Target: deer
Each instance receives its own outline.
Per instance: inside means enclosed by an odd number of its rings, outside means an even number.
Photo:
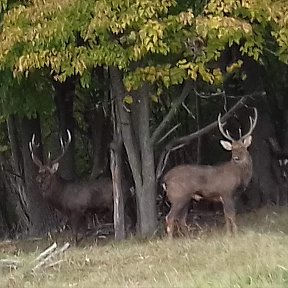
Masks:
[[[79,238],[80,229],[85,225],[87,230],[87,218],[89,214],[108,213],[112,218],[113,208],[113,185],[112,180],[108,177],[104,177],[93,180],[87,180],[77,181],[67,180],[61,177],[58,172],[59,162],[66,152],[71,141],[71,132],[67,129],[68,140],[65,143],[60,136],[61,153],[56,159],[52,160],[50,151],[48,154],[48,160],[46,164],[43,164],[41,160],[35,155],[35,151],[40,145],[35,143],[35,133],[29,143],[29,148],[33,162],[38,166],[39,170],[36,179],[39,185],[40,190],[43,197],[51,206],[55,208],[69,218],[76,245],[83,239],[83,237]],[[126,201],[127,197],[123,200]]]
[[[227,234],[235,234],[237,231],[235,206],[234,199],[235,193],[239,188],[246,189],[251,180],[253,167],[252,164],[252,159],[248,149],[252,142],[252,133],[256,125],[258,116],[257,109],[253,107],[254,113],[254,119],[249,115],[250,125],[249,131],[244,136],[239,128],[239,139],[237,140],[230,135],[229,131],[224,129],[225,123],[221,123],[221,113],[219,113],[217,121],[220,132],[226,140],[220,140],[221,146],[226,150],[231,152],[231,160],[212,166],[207,165],[185,164],[176,166],[167,172],[164,176],[162,181],[162,185],[169,201],[171,205],[170,210],[165,218],[166,224],[166,229],[169,239],[173,239],[175,221],[178,221],[179,227],[185,235],[189,235],[189,232],[186,220],[191,200],[199,201],[203,199],[222,203]]]

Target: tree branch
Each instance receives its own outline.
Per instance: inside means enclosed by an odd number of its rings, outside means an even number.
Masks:
[[[171,106],[172,106],[170,110],[159,125],[154,131],[151,137],[151,143],[154,144],[155,144],[160,136],[163,132],[163,131],[167,126],[172,119],[176,112],[178,108],[188,96],[193,86],[193,82],[189,80],[186,80],[180,96],[173,102]]]
[[[217,123],[217,120],[203,128],[193,133],[174,140],[173,140],[167,144],[160,156],[156,171],[156,177],[157,181],[161,176],[163,172],[167,162],[170,152],[178,149],[189,143],[196,138],[197,138],[207,133],[213,129],[217,127],[218,121]],[[239,108],[244,105],[248,98],[260,93],[257,90],[256,92],[243,96],[232,108],[221,117],[221,122],[224,122],[231,117],[232,114]],[[264,93],[266,92],[262,92],[262,94]]]

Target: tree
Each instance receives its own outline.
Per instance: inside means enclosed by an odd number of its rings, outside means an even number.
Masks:
[[[4,15],[0,41],[0,68],[5,71],[13,72],[14,76],[20,79],[37,70],[42,71],[49,70],[55,81],[64,82],[70,77],[77,75],[83,87],[89,87],[93,68],[101,66],[110,68],[111,85],[117,92],[116,97],[122,123],[122,134],[136,188],[139,222],[139,229],[142,235],[152,235],[156,228],[156,194],[154,156],[155,144],[167,129],[169,123],[182,101],[174,97],[171,109],[155,131],[151,131],[150,123],[151,115],[150,107],[161,98],[162,92],[178,85],[183,85],[182,99],[186,98],[190,91],[187,86],[190,81],[204,82],[217,88],[222,88],[223,81],[240,71],[243,60],[233,59],[220,69],[221,55],[226,51],[236,46],[239,52],[258,62],[262,61],[269,39],[277,43],[272,48],[282,62],[287,60],[286,24],[282,19],[287,14],[283,1],[257,0],[252,1],[214,0],[210,1],[205,5],[195,5],[194,1],[137,1],[118,1],[106,0],[92,1],[67,0],[60,3],[53,0],[43,2],[34,0],[28,6],[18,5]],[[138,122],[131,118],[138,114]],[[130,108],[132,113],[126,113]]]

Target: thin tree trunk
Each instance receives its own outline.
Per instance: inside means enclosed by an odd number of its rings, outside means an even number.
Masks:
[[[196,112],[197,130],[199,131],[201,128],[201,100],[200,96],[196,94],[195,96],[196,98]],[[202,145],[202,138],[200,135],[197,139],[197,164],[201,164],[202,160],[202,153],[201,149]]]
[[[76,174],[75,161],[75,148],[74,133],[75,127],[73,113],[74,100],[75,88],[75,82],[74,78],[70,78],[65,81],[67,82],[61,83],[55,82],[54,85],[56,89],[55,98],[56,107],[59,124],[60,135],[65,141],[67,138],[67,129],[69,129],[72,136],[72,140],[65,154],[60,162],[60,167],[59,171],[62,177],[66,179],[73,180]]]
[[[91,139],[93,151],[93,162],[92,171],[90,177],[92,178],[96,178],[105,170],[105,165],[107,146],[105,134],[108,131],[105,131],[105,116],[102,107],[99,109],[95,108],[92,110],[87,110],[87,120],[91,133]]]
[[[106,112],[109,108],[107,107],[110,100],[108,95],[109,91],[106,89],[105,84],[108,80],[103,67],[97,67],[93,69],[93,77],[94,81],[98,84],[97,90],[92,93],[88,100],[86,111],[86,115],[84,115],[85,118],[89,127],[88,129],[91,140],[93,152],[93,164],[91,173],[90,177],[94,179],[107,170],[108,148],[109,144],[112,140],[112,136],[110,124],[110,119]],[[101,99],[101,105],[99,105],[99,99]]]
[[[111,155],[110,159],[111,171],[113,183],[113,188],[114,210],[114,222],[115,240],[119,241],[125,239],[125,227],[124,206],[123,187],[121,179],[123,174],[122,171],[122,148],[123,144],[120,127],[119,112],[118,114],[116,105],[114,105],[114,111],[113,115],[114,121],[114,132],[113,141],[110,146],[110,155]]]

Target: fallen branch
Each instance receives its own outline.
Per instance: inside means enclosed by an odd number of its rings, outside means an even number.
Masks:
[[[41,260],[41,259],[45,258],[49,255],[57,248],[57,244],[55,242],[43,252],[32,262],[36,262]]]
[[[21,266],[23,265],[22,261],[14,259],[0,259],[0,267],[6,267],[12,269],[16,269]]]
[[[55,244],[57,248],[57,244],[55,243],[47,249],[36,258],[42,259],[44,259],[32,268],[32,272],[36,272],[38,270],[43,267],[46,268],[54,266],[63,261],[58,260],[60,259],[54,259],[60,256],[70,247],[70,243],[66,242],[61,248],[55,250],[51,249],[54,248]],[[44,257],[39,258],[39,256],[42,254],[46,255],[45,259]]]
[[[54,262],[50,263],[52,264],[47,265],[47,268],[51,268],[63,262],[65,260],[61,259],[59,260],[58,260]]]
[[[58,244],[54,243],[44,251],[35,259],[29,264],[34,264],[34,267],[31,269],[33,273],[42,267],[45,268],[50,268],[55,266],[64,261],[62,260],[64,259],[59,259],[63,254],[70,246],[70,245],[67,241],[62,247],[57,249],[57,245]],[[2,267],[12,269],[16,269],[24,265],[24,263],[22,260],[10,259],[0,259],[0,268]],[[36,266],[35,262],[37,262]]]

